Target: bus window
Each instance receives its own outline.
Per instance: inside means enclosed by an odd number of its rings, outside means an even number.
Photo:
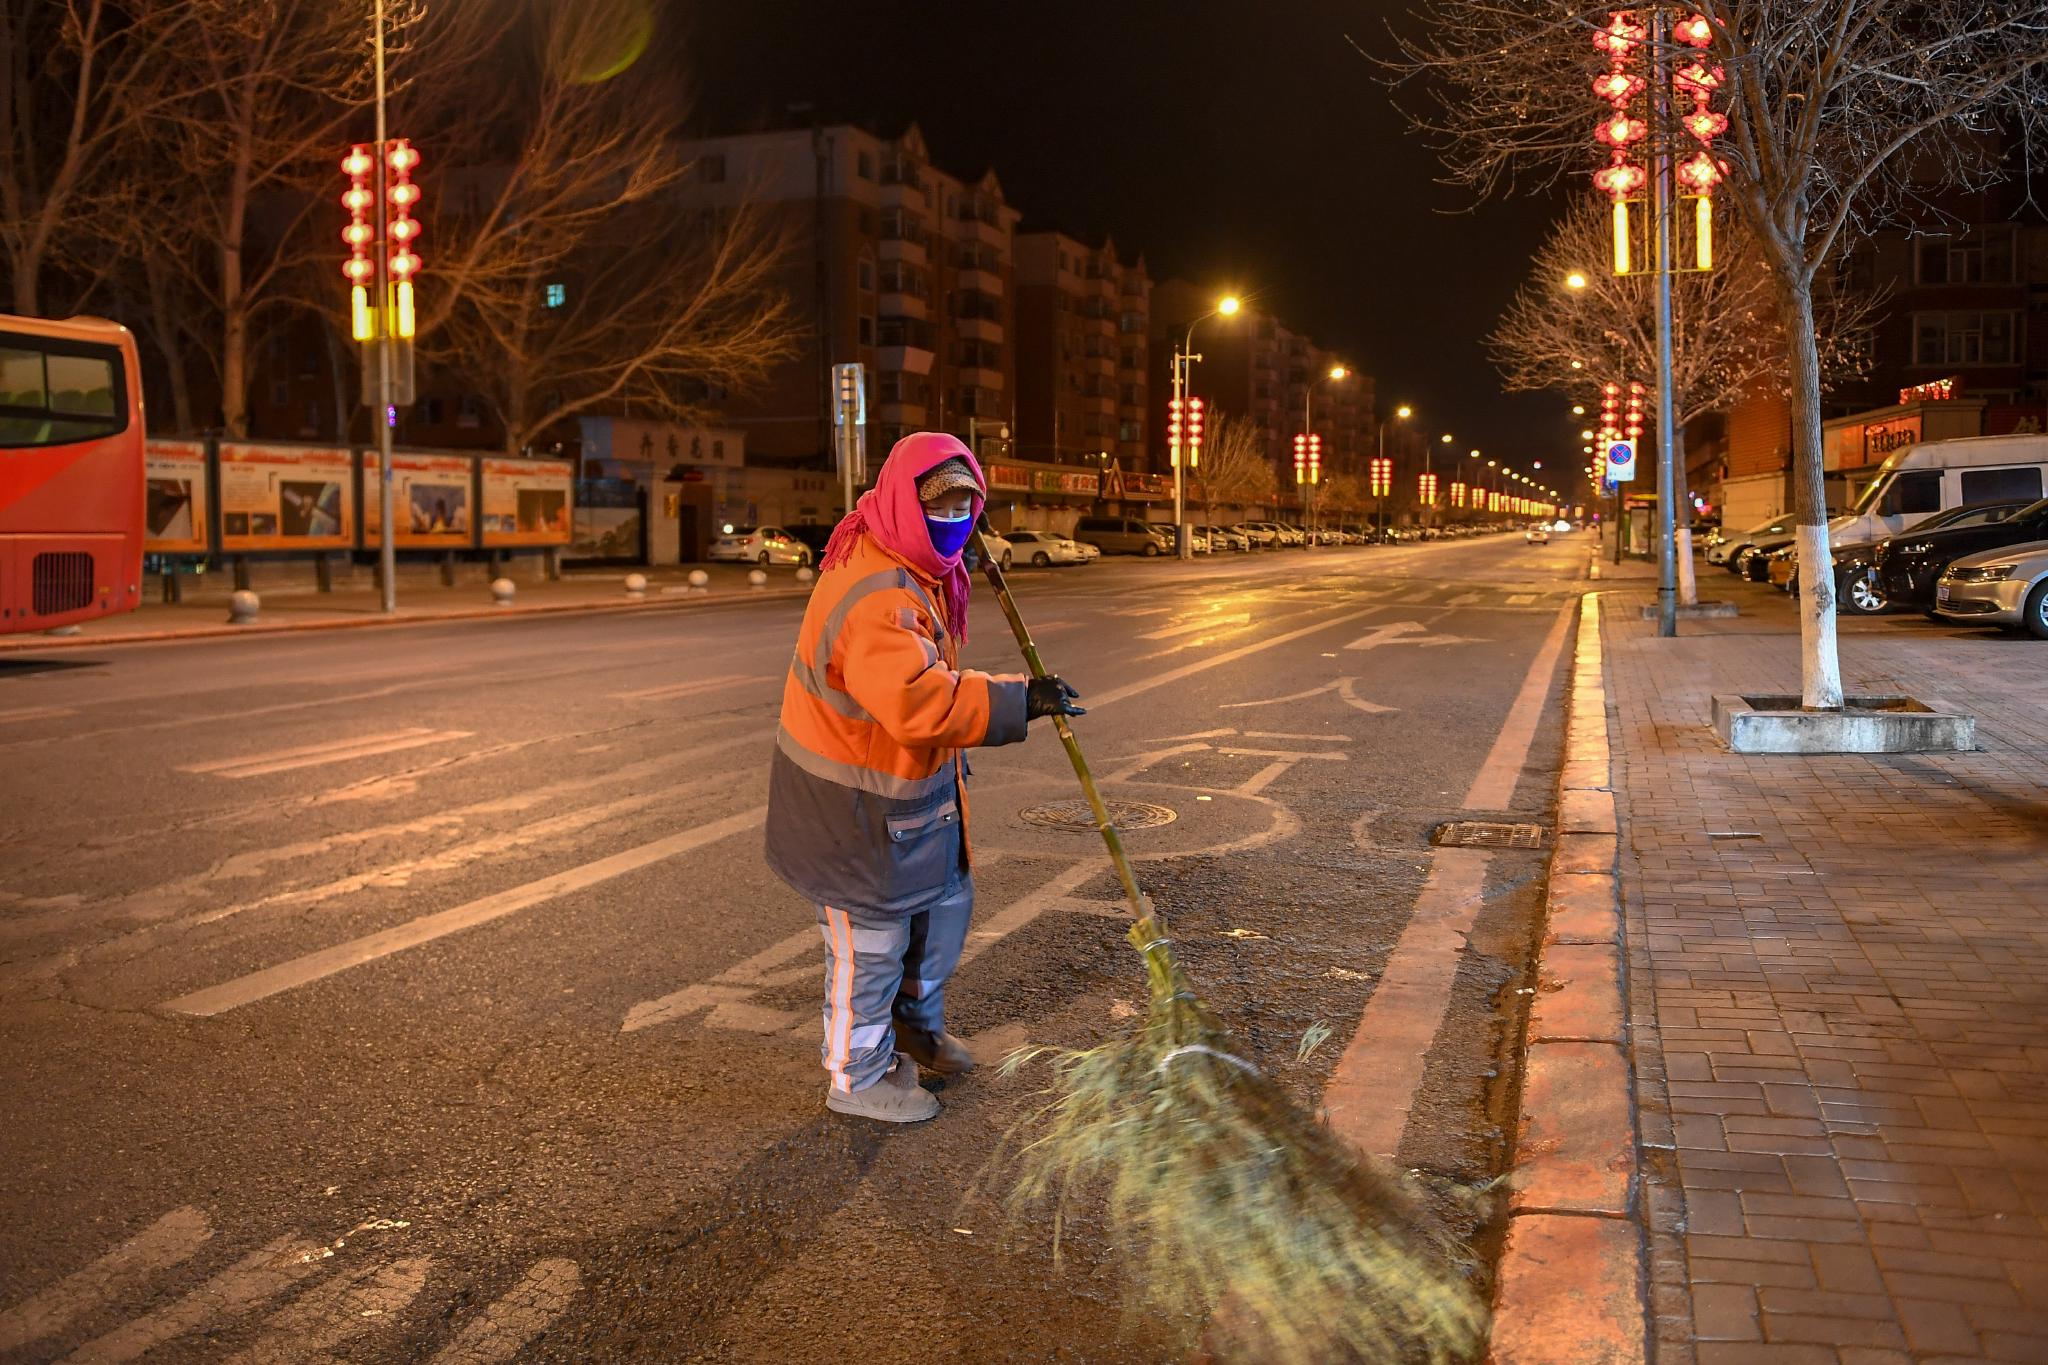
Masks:
[[[125,429],[125,389],[118,357],[100,347],[59,350],[28,349],[19,345],[0,345],[0,448],[22,448],[76,442],[114,435]]]

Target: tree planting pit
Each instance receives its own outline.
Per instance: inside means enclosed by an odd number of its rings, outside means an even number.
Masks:
[[[1796,694],[1715,695],[1712,726],[1730,750],[1737,753],[1778,754],[1966,752],[1975,749],[1975,718],[1941,710],[1909,696],[1847,696],[1840,711],[1805,710]]]

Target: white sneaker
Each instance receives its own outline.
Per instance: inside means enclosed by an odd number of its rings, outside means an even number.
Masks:
[[[838,1113],[893,1123],[910,1123],[924,1121],[937,1116],[941,1107],[936,1097],[919,1086],[917,1065],[908,1057],[897,1053],[889,1071],[873,1084],[850,1093],[829,1087],[826,1102],[827,1108]]]

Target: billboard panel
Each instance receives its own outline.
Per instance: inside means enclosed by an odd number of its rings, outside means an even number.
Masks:
[[[222,551],[346,549],[352,547],[354,535],[352,456],[348,450],[223,443],[219,447]]]
[[[488,548],[528,546],[565,546],[570,543],[572,524],[572,465],[566,461],[499,458],[484,458],[482,464],[481,543]]]
[[[471,501],[473,458],[466,455],[432,455],[394,451],[392,465],[395,524],[394,545],[401,548],[468,548],[473,542],[473,519]],[[379,485],[380,458],[374,451],[364,456],[364,543],[367,548],[381,543],[381,497]]]
[[[205,446],[201,442],[150,438],[145,445],[146,515],[144,550],[150,553],[203,553],[207,550],[208,520]]]

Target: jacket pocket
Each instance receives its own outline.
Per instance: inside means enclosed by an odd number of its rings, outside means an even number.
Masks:
[[[958,800],[950,796],[931,807],[889,815],[885,821],[888,844],[885,854],[887,868],[884,879],[884,899],[893,908],[906,909],[943,891],[956,880],[961,856],[961,815]]]
[[[949,825],[957,825],[959,821],[958,802],[950,799],[933,808],[888,818],[886,824],[892,844],[901,845],[942,830]]]

